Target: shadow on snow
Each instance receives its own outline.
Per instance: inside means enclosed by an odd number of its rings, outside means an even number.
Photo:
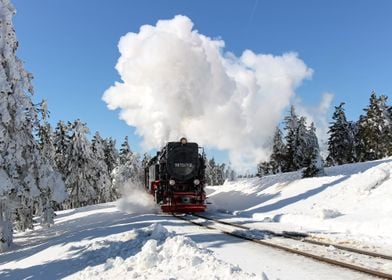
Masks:
[[[139,252],[149,236],[142,236],[144,231],[136,231],[155,223],[159,223],[163,226],[170,228],[172,226],[179,227],[183,226],[192,227],[198,227],[170,216],[150,215],[135,215],[119,212],[111,213],[98,213],[90,215],[83,221],[84,216],[77,220],[64,222],[46,230],[40,229],[26,234],[37,238],[34,243],[25,244],[29,248],[20,248],[0,255],[0,265],[12,261],[19,261],[35,257],[35,255],[53,246],[64,246],[71,243],[76,243],[67,250],[68,257],[65,259],[54,259],[48,262],[24,268],[8,269],[2,269],[0,272],[0,279],[60,279],[66,277],[84,269],[89,266],[94,266],[105,263],[109,259],[119,256],[125,259],[135,255]],[[228,243],[237,243],[246,241],[232,237],[228,237],[220,233],[209,233],[207,229],[205,233],[199,232],[189,234],[185,234],[197,243],[204,242],[210,242],[209,247],[220,247]],[[78,245],[79,242],[107,236],[114,234],[124,233],[135,229],[135,235],[131,240],[121,241],[102,240],[98,249],[93,249],[88,245]],[[72,215],[79,210],[68,212]],[[28,235],[22,237],[28,240]],[[41,238],[38,238],[41,232]]]

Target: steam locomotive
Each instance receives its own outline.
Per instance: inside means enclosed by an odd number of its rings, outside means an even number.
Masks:
[[[206,197],[204,189],[205,181],[205,160],[204,151],[195,143],[188,142],[186,138],[181,138],[179,142],[169,142],[145,166],[145,187],[148,192],[153,195],[157,204],[159,204],[163,212],[189,213],[194,212],[202,212],[206,209],[205,201]]]

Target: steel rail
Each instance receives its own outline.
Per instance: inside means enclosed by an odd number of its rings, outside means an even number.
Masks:
[[[311,244],[324,246],[327,247],[332,246],[338,249],[355,253],[369,256],[388,260],[392,260],[392,256],[379,253],[359,249],[341,245],[340,244],[332,243],[310,239],[309,235],[305,233],[295,232],[287,232],[283,231],[282,233],[275,232],[270,230],[266,230],[254,228],[227,222],[197,214],[193,213],[192,215],[200,218],[213,221],[222,224],[239,228],[247,230],[258,230],[264,232],[273,236],[281,237],[291,239],[298,240],[302,242]]]
[[[361,272],[373,276],[385,279],[392,280],[392,274],[385,273],[368,268],[340,261],[329,258],[295,249],[279,244],[269,242],[259,239],[243,235],[237,232],[231,232],[227,231],[217,228],[198,222],[185,218],[185,216],[180,216],[172,213],[173,216],[179,219],[186,221],[195,225],[203,227],[212,230],[217,230],[227,235],[231,236],[273,248],[282,250],[291,253],[303,256],[314,259],[318,261],[349,269],[354,271]],[[248,229],[247,227],[240,225],[234,225],[230,223],[222,221],[215,221],[214,219],[201,216],[202,215],[192,214],[195,217],[201,218],[230,226],[244,229]]]

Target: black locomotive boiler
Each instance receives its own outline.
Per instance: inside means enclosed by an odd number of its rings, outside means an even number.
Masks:
[[[206,197],[204,189],[205,183],[205,157],[201,147],[196,143],[189,143],[186,138],[181,138],[179,142],[168,142],[157,155],[150,160],[145,167],[145,187],[148,192],[153,195],[157,204],[159,204],[163,212],[177,212],[181,213],[202,212],[206,209],[205,201]]]

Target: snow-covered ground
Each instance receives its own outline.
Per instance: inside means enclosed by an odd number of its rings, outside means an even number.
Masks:
[[[144,201],[139,209],[128,200],[111,203],[58,212],[54,226],[48,229],[38,227],[32,231],[15,234],[15,246],[8,252],[0,254],[0,279],[179,279],[369,279],[365,275],[327,265],[302,257],[263,247],[210,230],[195,226],[171,216],[151,212]],[[299,172],[237,181],[220,186],[208,188],[210,203],[208,213],[234,221],[240,221],[254,227],[304,231],[330,239],[347,242],[391,254],[392,249],[392,227],[390,220],[392,213],[392,159],[361,163],[326,169],[327,176],[302,180]]]
[[[392,158],[377,161],[343,165],[338,167],[326,168],[326,176],[315,178],[301,179],[301,172],[296,172],[251,179],[229,183],[222,187],[212,187],[208,188],[210,200],[215,207],[209,211],[214,211],[230,213],[229,217],[251,222],[254,226],[255,222],[261,222],[257,225],[263,228],[293,230],[311,233],[342,242],[349,242],[364,246],[370,246],[392,255]]]

